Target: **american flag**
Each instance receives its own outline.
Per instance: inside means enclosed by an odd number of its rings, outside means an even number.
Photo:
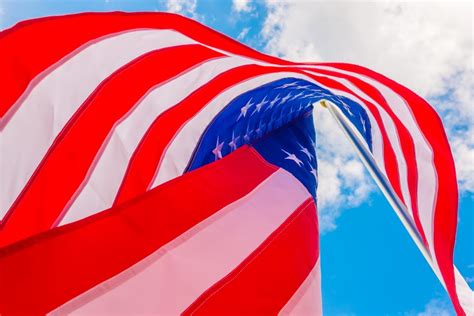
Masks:
[[[0,99],[1,162],[0,196],[0,313],[165,314],[321,314],[320,270],[316,208],[318,179],[312,106],[323,100],[355,143],[363,159],[394,207],[404,214],[403,220],[450,296],[458,315],[474,313],[472,292],[452,263],[456,229],[458,194],[453,158],[442,123],[433,108],[415,93],[384,76],[358,65],[335,63],[294,63],[260,53],[190,19],[168,13],[130,13],[112,12],[49,17],[22,22],[0,33],[0,68],[2,72]]]

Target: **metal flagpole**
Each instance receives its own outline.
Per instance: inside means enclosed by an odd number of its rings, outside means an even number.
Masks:
[[[349,121],[333,103],[324,100],[320,102],[323,107],[328,109],[331,114],[343,131],[346,136],[355,148],[358,155],[379,187],[382,191],[410,235],[430,266],[442,285],[446,291],[446,286],[440,272],[436,267],[433,259],[422,241],[422,239],[413,223],[409,214],[405,206],[393,192],[390,184],[377,165],[371,153],[365,144],[362,137],[358,131],[354,129]],[[474,314],[474,293],[455,265],[453,266],[457,295],[462,307],[467,311]]]
[[[432,258],[429,251],[425,246],[422,239],[413,223],[409,214],[405,206],[395,194],[394,194],[390,184],[377,165],[372,155],[364,143],[360,134],[354,130],[348,120],[335,105],[328,101],[324,100],[320,101],[320,103],[323,107],[328,109],[331,114],[343,131],[346,136],[355,148],[358,155],[379,187],[382,191],[390,204],[406,229],[438,278],[445,289],[446,287],[443,279],[438,269],[436,269]]]

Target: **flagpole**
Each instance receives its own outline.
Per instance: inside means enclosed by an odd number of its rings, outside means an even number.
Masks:
[[[342,130],[348,139],[355,148],[358,155],[381,190],[406,229],[423,255],[437,277],[446,290],[446,287],[443,279],[438,269],[436,269],[432,258],[429,251],[425,246],[422,239],[413,223],[409,214],[406,208],[399,198],[394,194],[390,184],[377,165],[371,153],[362,141],[362,137],[358,132],[354,131],[350,123],[330,101],[322,100],[320,103],[322,107],[327,108]]]

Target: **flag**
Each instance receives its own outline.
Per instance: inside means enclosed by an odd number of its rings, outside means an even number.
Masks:
[[[358,139],[385,193],[407,214],[406,221],[427,253],[427,258],[449,294],[459,316],[472,311],[472,292],[452,264],[457,214],[457,185],[452,155],[441,121],[431,106],[410,90],[379,74],[357,65],[334,63],[295,63],[259,53],[190,19],[167,13],[83,13],[24,21],[0,34],[0,66],[2,70],[2,89],[0,93],[1,140],[0,261],[0,313],[154,313],[158,314],[199,313],[321,314],[320,272],[316,210],[317,166],[312,106],[323,99],[347,122],[349,135]]]

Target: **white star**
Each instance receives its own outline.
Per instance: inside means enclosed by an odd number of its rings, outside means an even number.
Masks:
[[[298,90],[299,89],[307,89],[311,88],[311,85],[305,85],[301,86],[298,86],[294,88]]]
[[[302,152],[307,156],[310,161],[315,157],[309,152],[309,150],[307,148],[298,143],[298,145],[299,145],[301,149],[299,150]]]
[[[292,97],[291,92],[289,92],[287,96],[286,96],[281,99],[281,103],[285,103],[289,98],[290,100],[291,95]]]
[[[230,142],[227,144],[231,147],[232,151],[236,150],[237,148],[237,142],[240,137],[240,136],[235,137],[234,134],[234,130],[232,133],[232,137],[231,142]]]
[[[251,103],[252,99],[251,97],[248,102],[241,108],[239,116],[237,119],[238,121],[241,117],[245,117],[249,108],[255,103]]]
[[[312,94],[308,94],[301,98],[303,99],[307,98],[311,98],[317,96],[317,94],[311,93]]]
[[[290,107],[290,109],[283,119],[283,121],[288,122],[293,118],[293,107]]]
[[[252,130],[249,130],[249,126],[247,125],[246,133],[243,138],[245,139],[243,140],[247,143],[251,142],[250,141],[250,136],[252,132]]]
[[[342,105],[343,103],[343,106],[346,110],[351,116],[355,116],[354,115],[351,111],[349,106],[345,103],[343,101]]]
[[[258,137],[262,136],[265,128],[265,124],[263,123],[261,122],[263,121],[259,121],[258,128],[257,127],[256,132],[258,136]]]
[[[275,121],[279,126],[283,126],[282,125],[285,120],[284,119],[284,115],[283,110],[285,109],[281,109],[281,111],[279,111],[278,116],[278,117]],[[274,111],[274,113],[276,112],[278,111]]]
[[[252,115],[256,113],[256,112],[260,112],[261,109],[263,105],[264,105],[269,102],[268,101],[267,99],[266,101],[266,96],[263,97],[265,98],[254,107],[256,107],[252,114]]]
[[[299,160],[295,154],[291,154],[283,149],[282,150],[286,155],[287,153],[287,157],[285,157],[286,160],[290,160],[294,161],[300,168],[303,164],[303,163],[300,159]]]
[[[298,108],[297,112],[300,112],[301,111],[303,107],[301,103],[300,104]]]
[[[275,127],[278,128],[282,126],[283,125],[283,121],[281,116],[278,117],[278,118],[274,120]]]
[[[290,101],[294,100],[303,95],[304,95],[304,92],[303,91],[299,93],[294,96],[290,99]]]
[[[277,94],[277,96],[271,101],[269,105],[266,109],[265,111],[273,107],[281,98],[279,98],[279,94]]]
[[[318,179],[317,170],[311,166],[311,168],[310,172],[314,177],[317,183]]]
[[[281,89],[290,87],[295,86],[296,86],[298,82],[296,81],[294,82],[288,83],[278,87],[275,89]]]
[[[215,156],[215,160],[221,159],[222,157],[222,149],[224,142],[219,142],[219,137],[218,137],[216,142],[216,146],[212,151],[212,152]]]
[[[366,132],[366,122],[363,117],[359,114],[360,116],[361,121],[364,132],[365,134]]]
[[[316,95],[318,94],[322,96],[331,97],[334,95],[328,93],[315,91]]]

